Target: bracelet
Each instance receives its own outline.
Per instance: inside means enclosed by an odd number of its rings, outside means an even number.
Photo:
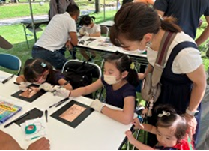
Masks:
[[[191,116],[194,116],[196,112],[197,113],[199,111],[191,112],[187,107],[186,112],[187,114]]]

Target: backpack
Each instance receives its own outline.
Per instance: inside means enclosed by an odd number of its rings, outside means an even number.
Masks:
[[[93,64],[86,63],[84,60],[84,62],[76,61],[69,61],[64,65],[63,72],[64,75],[66,80],[69,81],[73,88],[74,89],[81,87],[83,87],[91,84],[93,80],[93,78],[99,78],[101,73],[100,68],[97,67],[97,65]]]

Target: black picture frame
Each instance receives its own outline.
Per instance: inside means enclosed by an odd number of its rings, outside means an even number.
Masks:
[[[71,100],[71,101],[55,112],[50,116],[65,124],[70,126],[71,127],[75,128],[90,115],[90,114],[95,110],[90,107],[84,104],[78,102],[74,100]],[[64,119],[59,116],[61,115],[68,109],[75,104],[79,106],[83,106],[82,107],[86,108],[80,115],[71,122]]]
[[[47,92],[42,89],[40,91],[35,94],[31,97],[30,98],[19,96],[22,92],[23,94],[23,91],[19,90],[21,91],[18,91],[10,96],[15,97],[17,98],[28,102],[31,103],[36,100],[36,99],[40,97]],[[40,87],[36,85],[31,84],[33,85],[29,85],[28,88],[33,86],[34,87]]]

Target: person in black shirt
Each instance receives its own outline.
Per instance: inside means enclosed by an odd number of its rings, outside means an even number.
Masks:
[[[209,0],[156,0],[154,4],[154,7],[161,16],[172,16],[176,18],[177,19],[177,23],[182,29],[185,33],[189,35],[193,38],[195,39],[196,37],[196,30],[199,26],[199,21],[202,15],[204,15],[206,19],[206,20],[209,24]],[[200,36],[196,39],[196,42],[198,46],[202,44],[204,41],[208,39],[209,35],[209,26],[207,26]]]

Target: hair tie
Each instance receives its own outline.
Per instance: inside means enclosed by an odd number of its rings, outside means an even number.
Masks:
[[[161,21],[164,20],[162,16],[158,14],[158,16],[159,16]]]
[[[162,114],[158,114],[158,117],[169,116],[170,114],[170,112],[163,111],[163,113]]]
[[[41,65],[44,69],[46,66],[46,64],[42,62]]]
[[[132,62],[130,65],[130,69],[134,70],[135,68],[135,64]]]

